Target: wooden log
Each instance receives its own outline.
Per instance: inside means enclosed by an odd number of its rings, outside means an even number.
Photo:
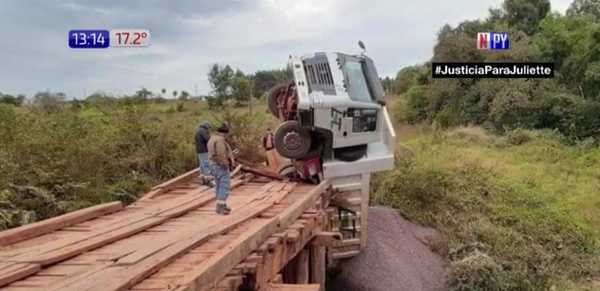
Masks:
[[[311,276],[310,283],[314,283],[320,285],[320,291],[325,291],[326,275],[326,251],[325,247],[317,245],[310,245],[310,257],[311,255],[310,263],[311,261],[310,272]]]
[[[306,249],[302,249],[297,256],[295,260],[296,266],[295,271],[296,269],[296,274],[295,283],[298,284],[305,284],[309,283],[309,251]]]
[[[119,211],[123,209],[123,204],[117,201],[117,202],[106,203],[79,210],[49,219],[33,223],[12,229],[0,232],[0,246],[6,246],[21,241],[29,239],[66,227],[108,214]]]

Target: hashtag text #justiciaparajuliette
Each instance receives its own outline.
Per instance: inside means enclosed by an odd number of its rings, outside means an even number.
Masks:
[[[435,72],[440,75],[510,75],[549,75],[553,72],[550,68],[538,65],[530,66],[517,66],[517,65],[505,67],[495,67],[490,65],[482,66],[467,66],[451,67],[446,65],[444,66],[437,66]]]

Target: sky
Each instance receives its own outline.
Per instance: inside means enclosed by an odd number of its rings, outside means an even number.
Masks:
[[[228,64],[247,73],[265,69],[284,68],[290,55],[301,55],[318,51],[337,51],[349,53],[360,53],[356,41],[361,40],[367,45],[367,54],[373,58],[381,76],[394,76],[401,67],[426,62],[431,56],[437,32],[446,23],[456,25],[462,21],[487,17],[489,7],[500,7],[502,0],[456,0],[450,1],[428,0],[411,1],[405,0],[183,0],[176,1],[142,0],[91,0],[85,1],[63,0],[1,0],[0,8],[0,92],[7,94],[25,94],[29,96],[41,91],[65,92],[69,98],[81,98],[97,91],[101,91],[118,96],[132,94],[143,86],[156,93],[165,87],[169,92],[185,90],[192,94],[209,94],[211,89],[206,77],[209,68],[213,63]],[[149,29],[151,33],[151,46],[143,48],[112,48],[92,50],[71,49],[68,45],[68,31],[74,29],[115,29],[119,28]],[[551,0],[553,11],[564,12],[572,0]]]

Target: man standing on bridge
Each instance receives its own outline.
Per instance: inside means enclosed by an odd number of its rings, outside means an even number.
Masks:
[[[211,169],[209,161],[209,156],[207,147],[210,137],[210,130],[211,126],[208,121],[203,121],[200,125],[195,135],[196,152],[198,157],[200,173],[200,180],[201,184],[206,185],[210,187],[214,187],[211,176]]]
[[[215,191],[217,198],[216,213],[223,215],[228,215],[232,210],[227,206],[226,201],[229,195],[230,187],[230,170],[233,166],[234,163],[233,154],[230,146],[226,140],[230,130],[228,124],[224,123],[217,129],[217,134],[212,135],[208,143],[208,151],[215,183]]]

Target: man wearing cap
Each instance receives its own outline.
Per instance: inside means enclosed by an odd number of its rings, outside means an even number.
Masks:
[[[207,147],[210,137],[210,130],[211,126],[208,121],[203,121],[200,125],[197,130],[195,136],[196,150],[199,162],[200,176],[200,180],[201,184],[210,186],[210,187],[214,186],[211,176],[211,169],[209,161],[209,156]]]
[[[211,162],[212,172],[215,184],[215,191],[217,198],[216,213],[223,215],[228,215],[232,210],[227,206],[226,201],[229,195],[230,187],[230,169],[233,165],[234,161],[232,151],[230,146],[226,140],[230,130],[228,124],[224,123],[217,129],[217,133],[211,136],[208,145],[209,158]]]

